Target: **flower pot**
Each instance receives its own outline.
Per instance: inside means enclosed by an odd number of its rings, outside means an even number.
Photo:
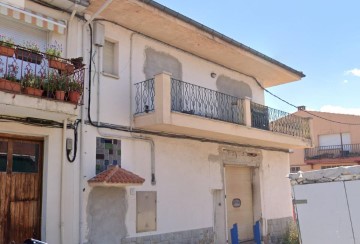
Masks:
[[[5,46],[0,46],[0,55],[9,57],[13,57],[15,50],[14,48]]]
[[[65,96],[65,91],[56,91],[55,94],[55,98],[58,100],[64,100]]]
[[[19,48],[18,47],[15,51],[15,54],[16,58],[24,61],[29,62],[36,64],[40,64],[41,63],[43,58],[42,54],[36,52],[32,52],[32,51]]]
[[[14,92],[19,93],[20,93],[21,89],[21,86],[19,82],[10,81],[2,78],[0,78],[0,89]]]
[[[61,61],[54,59],[48,59],[48,63],[50,68],[53,68],[59,70],[64,71],[69,74],[72,74],[74,71],[74,65],[66,63],[66,62]]]
[[[24,90],[25,94],[37,96],[42,96],[43,92],[43,90],[35,88],[30,87],[26,87]]]
[[[69,101],[76,104],[78,103],[81,95],[78,91],[69,91]]]

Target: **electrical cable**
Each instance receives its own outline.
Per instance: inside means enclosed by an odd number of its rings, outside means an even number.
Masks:
[[[251,77],[255,80],[258,86],[266,92],[283,102],[297,109],[299,107],[287,101],[282,98],[271,92],[267,89],[262,86],[261,84],[255,77],[251,76],[249,77]],[[325,120],[329,122],[341,124],[345,125],[349,125],[360,126],[360,123],[349,123],[338,121],[332,120],[315,114],[309,111],[305,110],[300,110],[308,114],[318,118],[321,119]]]
[[[77,153],[78,136],[78,126],[81,121],[81,119],[80,121],[79,119],[74,122],[74,151],[73,156],[74,157],[70,158],[71,149],[67,149],[67,160],[71,163],[73,163],[75,161]]]

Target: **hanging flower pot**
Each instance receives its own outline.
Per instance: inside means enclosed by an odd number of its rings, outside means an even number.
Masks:
[[[58,100],[62,100],[62,102],[65,98],[65,91],[64,91],[59,90],[55,91],[55,98]]]
[[[13,92],[20,93],[21,89],[21,87],[20,83],[16,81],[12,81],[1,78],[0,79],[0,89],[3,90],[11,91]]]
[[[29,62],[36,64],[40,64],[41,63],[43,58],[42,54],[38,53],[34,51],[27,50],[25,49],[18,48],[15,50],[15,54],[16,58],[24,61]]]
[[[53,58],[48,58],[49,66],[51,68],[53,68],[59,70],[64,71],[68,74],[72,74],[74,71],[74,65],[68,63],[63,61],[57,60]]]
[[[5,46],[1,46],[0,44],[0,55],[9,57],[13,57],[15,50],[16,49],[11,47]]]

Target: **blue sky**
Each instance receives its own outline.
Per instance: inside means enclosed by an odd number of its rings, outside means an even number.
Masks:
[[[299,81],[276,87],[269,90],[295,105],[305,105],[308,109],[332,112],[360,114],[360,23],[359,19],[360,1],[356,0],[333,1],[315,0],[305,0],[299,1],[277,0],[268,1],[262,0],[232,0],[216,1],[202,0],[190,1],[168,0],[155,0],[160,3],[232,38],[298,70],[303,71],[306,77]],[[274,98],[266,95],[266,105],[290,112],[294,112],[293,108]]]

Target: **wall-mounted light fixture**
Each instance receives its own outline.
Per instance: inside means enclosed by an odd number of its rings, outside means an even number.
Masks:
[[[218,75],[216,73],[212,72],[211,75],[212,78],[214,78]]]

